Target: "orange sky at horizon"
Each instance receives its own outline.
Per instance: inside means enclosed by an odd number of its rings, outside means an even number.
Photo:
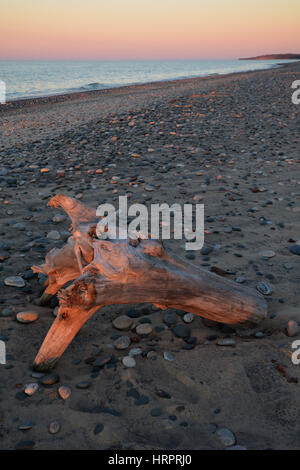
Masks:
[[[1,0],[0,59],[171,59],[232,58],[269,53],[300,53],[300,0],[150,0]]]

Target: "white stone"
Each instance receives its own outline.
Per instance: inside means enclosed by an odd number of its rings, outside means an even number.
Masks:
[[[141,324],[136,327],[136,333],[140,335],[149,335],[153,330],[152,325],[148,323],[143,323],[145,324]]]
[[[130,328],[133,323],[133,320],[129,317],[126,315],[121,315],[113,320],[113,322],[112,322],[114,327],[119,330],[126,330]]]
[[[261,257],[266,258],[270,258],[274,257],[276,253],[272,250],[262,250],[259,254]]]
[[[236,439],[234,435],[229,429],[223,428],[219,428],[216,432],[216,433],[224,446],[225,447],[234,446],[236,442]]]
[[[49,427],[49,431],[51,434],[55,434],[58,433],[61,427],[60,423],[56,421],[52,421],[54,422],[50,423]]]
[[[174,357],[170,352],[166,351],[164,353],[164,359],[170,362],[174,361]]]
[[[54,230],[52,231],[51,231],[47,234],[47,238],[53,240],[59,240],[61,237],[58,231]]]
[[[183,319],[185,323],[189,323],[193,322],[194,318],[194,315],[191,313],[186,313],[183,318]]]
[[[123,350],[129,347],[129,346],[131,342],[130,338],[127,336],[121,336],[115,340],[114,343],[114,347],[118,350]]]
[[[222,346],[231,346],[235,345],[235,340],[231,338],[224,338],[220,340],[217,343],[217,345]]]
[[[4,282],[6,286],[20,287],[20,288],[25,286],[25,282],[23,278],[19,276],[10,276],[6,278],[5,278]]]
[[[55,223],[60,223],[66,220],[66,217],[64,215],[60,214],[56,215],[52,218],[53,223],[54,222]]]
[[[142,354],[142,349],[140,348],[134,348],[129,351],[129,356],[134,357],[132,356],[137,356]]]
[[[125,356],[122,361],[123,365],[128,368],[130,368],[135,367],[136,363],[135,359],[133,357],[129,356]]]

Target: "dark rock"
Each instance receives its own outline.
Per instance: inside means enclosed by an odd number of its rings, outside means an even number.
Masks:
[[[96,435],[100,434],[103,430],[104,429],[104,425],[101,423],[99,423],[95,426],[94,431],[94,435]]]
[[[176,421],[177,420],[177,416],[175,415],[170,415],[169,418],[171,421]]]
[[[156,327],[155,325],[155,329],[154,327],[155,332],[159,333],[165,330],[165,328],[161,325],[157,325]]]
[[[300,246],[299,244],[295,244],[291,246],[290,247],[290,252],[296,255],[300,255]]]
[[[54,373],[50,374],[45,376],[41,378],[41,383],[44,385],[52,385],[58,382],[59,382],[60,378],[58,374]]]
[[[182,338],[186,338],[190,336],[190,329],[187,325],[181,324],[177,324],[173,329],[173,331],[176,337]]]
[[[33,271],[29,270],[28,270],[24,273],[23,277],[25,280],[29,280],[35,277],[35,273]]]
[[[87,389],[91,386],[91,382],[89,381],[83,381],[81,382],[77,384],[76,383],[76,388],[79,389]]]
[[[35,426],[36,423],[33,421],[29,421],[31,422],[25,422],[20,425],[19,425],[18,429],[24,431],[28,430]]]
[[[195,348],[195,344],[186,344],[184,345],[183,345],[181,349],[186,350],[191,350]]]
[[[22,401],[26,399],[27,397],[28,399],[28,397],[24,391],[20,391],[16,393],[15,398],[20,401]]]
[[[195,254],[193,253],[186,253],[185,257],[190,260],[194,260],[195,258]]]
[[[157,389],[156,391],[156,395],[160,397],[161,398],[170,399],[171,397],[171,395],[167,392],[161,389]]]
[[[135,388],[131,388],[131,389],[127,391],[127,396],[130,397],[137,399],[140,398],[140,394]]]
[[[139,323],[144,324],[151,324],[152,322],[150,318],[146,317],[143,317],[139,319]]]
[[[110,415],[118,417],[121,416],[121,413],[116,410],[111,408],[108,408],[104,407],[106,408],[101,408],[99,411],[106,414],[110,414]]]
[[[156,409],[152,409],[150,413],[152,415],[150,416],[156,417],[161,416],[162,412],[163,411],[159,408],[154,408]]]
[[[16,449],[17,450],[30,450],[35,446],[35,442],[30,440],[26,441],[22,441],[17,444]]]
[[[93,362],[93,371],[95,371],[103,367],[111,361],[111,356],[104,356],[97,359],[97,360]]]
[[[206,255],[210,254],[213,250],[213,247],[209,246],[204,246],[200,251],[201,255]]]
[[[131,318],[137,318],[141,315],[140,314],[137,310],[133,309],[131,309],[131,310],[127,312],[127,316]]]
[[[163,318],[164,323],[168,326],[170,326],[174,325],[177,321],[177,315],[173,312],[169,312],[171,313],[166,313]]]
[[[138,406],[142,406],[148,404],[150,400],[149,399],[148,397],[144,395],[140,395],[140,396],[137,400],[136,398],[135,405]]]

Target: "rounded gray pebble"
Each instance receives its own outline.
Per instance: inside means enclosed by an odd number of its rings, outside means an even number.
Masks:
[[[227,448],[227,447],[234,446],[236,442],[236,439],[234,435],[229,429],[224,428],[220,428],[218,429],[217,429],[216,433],[218,436],[223,445]]]
[[[125,356],[122,361],[123,365],[128,368],[130,368],[135,367],[136,363],[135,359],[133,357],[129,356]]]

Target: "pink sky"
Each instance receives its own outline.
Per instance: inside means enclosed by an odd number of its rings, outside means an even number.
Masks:
[[[232,58],[265,53],[288,52],[300,52],[300,0],[294,0],[106,0],[1,0],[0,58],[5,59],[152,59]]]

